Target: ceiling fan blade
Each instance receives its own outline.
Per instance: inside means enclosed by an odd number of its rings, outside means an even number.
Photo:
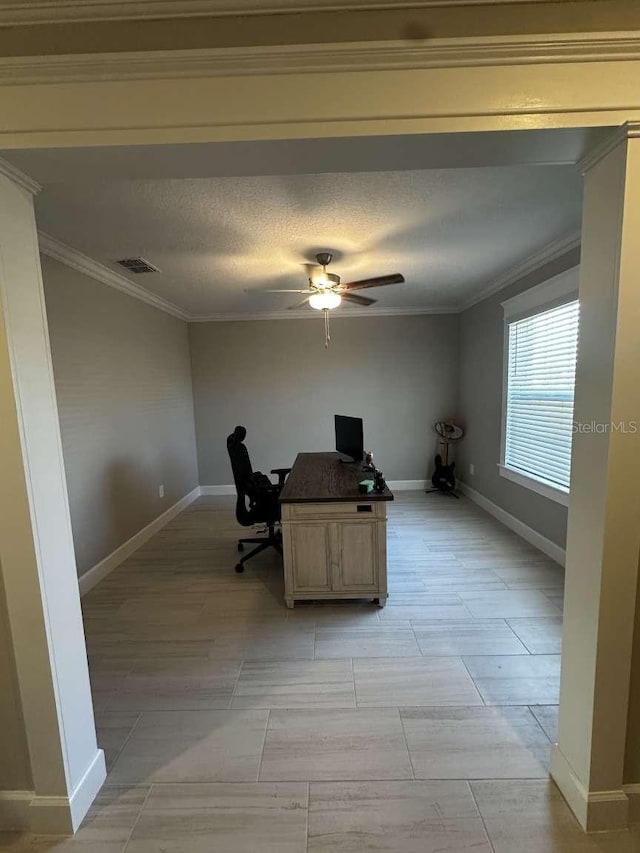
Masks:
[[[400,274],[393,274],[389,275],[383,276],[347,283],[342,285],[342,289],[349,291],[359,289],[382,286],[401,283],[405,281],[404,276]]]
[[[347,302],[364,306],[368,306],[373,304],[377,302],[377,300],[359,296],[353,293],[348,292],[346,293],[342,293],[341,296],[342,300]]]
[[[303,300],[302,301],[288,307],[288,310],[294,310],[302,307],[308,304],[309,299],[308,297]]]

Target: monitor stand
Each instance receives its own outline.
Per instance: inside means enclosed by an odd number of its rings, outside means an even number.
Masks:
[[[368,472],[373,473],[376,471],[375,466],[365,464],[363,459],[357,460],[344,454],[340,454],[338,458],[338,462],[342,464],[361,465],[363,472]]]

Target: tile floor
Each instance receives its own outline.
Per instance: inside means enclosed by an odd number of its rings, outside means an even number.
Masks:
[[[0,847],[13,853],[302,853],[387,851],[395,853],[596,853],[640,852],[637,831],[591,836],[582,833],[548,775],[549,750],[556,733],[561,634],[563,570],[466,500],[401,492],[389,507],[389,604],[381,611],[368,602],[299,604],[290,612],[282,604],[281,568],[275,555],[262,555],[239,577],[233,571],[238,530],[229,498],[201,498],[82,600],[98,731],[110,771],[106,784],[77,835],[70,840],[0,834]]]

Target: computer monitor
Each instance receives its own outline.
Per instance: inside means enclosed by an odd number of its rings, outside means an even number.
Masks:
[[[344,456],[349,457],[346,461],[361,462],[364,456],[363,423],[361,418],[339,415],[335,415],[335,424],[336,450]]]

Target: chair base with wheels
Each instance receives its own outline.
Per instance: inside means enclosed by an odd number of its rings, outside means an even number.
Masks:
[[[282,535],[280,530],[276,530],[274,526],[268,527],[268,533],[267,537],[256,537],[242,538],[238,540],[237,550],[242,553],[245,545],[252,544],[257,545],[249,553],[242,557],[235,567],[235,570],[238,574],[244,572],[244,562],[250,559],[254,556],[270,547],[274,548],[282,555]]]

